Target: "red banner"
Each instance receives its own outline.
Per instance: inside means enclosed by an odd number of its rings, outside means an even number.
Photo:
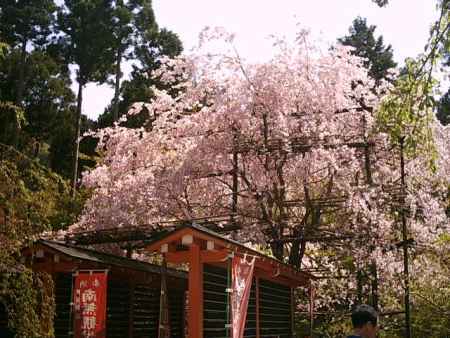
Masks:
[[[255,259],[254,256],[251,262],[248,263],[246,259],[235,256],[232,261],[232,292],[231,296],[232,316],[232,338],[243,338],[244,331],[250,293],[252,283]]]
[[[107,272],[79,272],[75,275],[74,296],[74,338],[106,338],[106,320],[107,276]]]

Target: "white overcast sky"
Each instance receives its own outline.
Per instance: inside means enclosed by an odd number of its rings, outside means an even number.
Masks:
[[[236,45],[240,55],[249,60],[263,60],[271,57],[271,48],[267,37],[272,34],[279,36],[292,36],[298,29],[297,22],[303,28],[308,28],[314,36],[325,42],[333,43],[337,38],[346,35],[353,19],[359,16],[367,18],[368,24],[377,26],[376,35],[383,35],[385,43],[393,46],[395,60],[401,64],[406,57],[413,57],[422,52],[427,40],[430,26],[437,16],[435,0],[390,0],[390,4],[384,8],[380,8],[368,0],[202,0],[152,0],[157,22],[160,27],[165,27],[178,34],[187,52],[197,43],[198,33],[206,26],[220,26],[231,32],[236,34]],[[84,92],[83,112],[95,120],[103,111],[105,106],[112,100],[113,92],[111,87],[89,84]]]

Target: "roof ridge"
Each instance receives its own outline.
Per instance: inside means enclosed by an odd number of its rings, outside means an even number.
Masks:
[[[144,265],[155,268],[161,268],[161,265],[156,264],[143,261],[131,258],[121,256],[109,253],[102,252],[91,248],[86,248],[78,246],[73,244],[69,244],[61,241],[42,239],[39,239],[37,242],[50,247],[56,250],[58,249],[52,246],[57,245],[76,250],[101,256],[105,258],[109,257],[118,260],[125,262],[131,262]],[[175,272],[184,273],[185,271],[172,268],[166,268]],[[63,254],[69,255],[67,252]],[[107,263],[110,264],[115,264],[111,263]]]

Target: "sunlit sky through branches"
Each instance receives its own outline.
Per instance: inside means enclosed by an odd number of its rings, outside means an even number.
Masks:
[[[235,44],[241,56],[250,61],[262,61],[270,58],[273,52],[272,44],[267,36],[273,35],[291,37],[299,30],[299,26],[310,30],[312,34],[324,47],[335,42],[337,38],[346,35],[353,19],[359,16],[367,18],[368,25],[377,25],[376,35],[383,35],[385,43],[393,46],[395,59],[400,65],[408,57],[413,57],[422,52],[428,38],[430,25],[437,17],[436,0],[391,0],[387,7],[381,9],[369,0],[316,0],[312,1],[302,0],[220,0],[152,0],[158,24],[171,30],[178,34],[187,52],[197,43],[199,32],[206,26],[220,26],[231,32],[236,34]],[[93,119],[98,117],[112,98],[113,90],[111,86],[88,84],[84,97],[83,112]],[[129,64],[124,66],[125,76],[129,73],[131,67]]]

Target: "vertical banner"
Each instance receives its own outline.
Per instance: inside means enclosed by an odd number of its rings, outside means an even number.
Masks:
[[[247,262],[246,257],[242,258],[235,256],[232,261],[232,292],[231,296],[232,324],[232,338],[242,338],[244,333],[247,311],[253,276],[255,257],[249,262]]]
[[[73,296],[74,294],[74,338],[106,338],[106,314],[107,282],[107,272],[88,272],[78,272],[75,276]]]

